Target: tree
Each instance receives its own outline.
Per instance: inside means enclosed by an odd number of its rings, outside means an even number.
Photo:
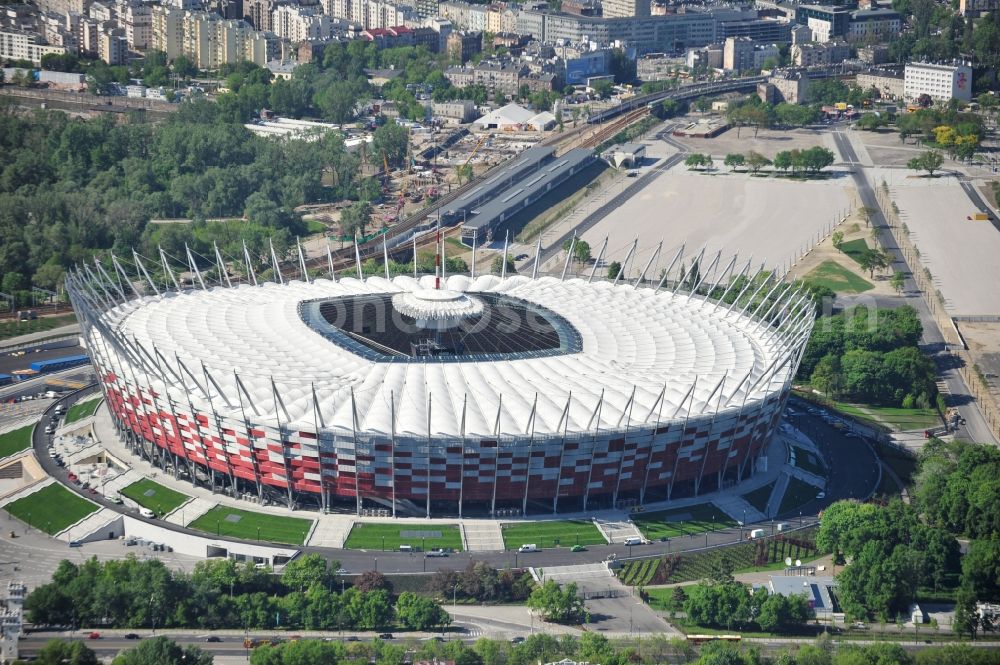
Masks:
[[[592,88],[595,94],[601,99],[606,99],[610,97],[613,90],[613,84],[610,80],[604,79],[600,79],[593,84]]]
[[[212,655],[203,651],[199,647],[191,646],[182,648],[167,637],[159,636],[142,640],[135,648],[127,650],[121,653],[112,661],[112,665],[212,665],[213,659]]]
[[[180,55],[173,60],[172,67],[173,73],[177,76],[183,78],[188,78],[196,76],[199,73],[196,65],[191,59],[184,55]]]
[[[577,584],[571,583],[562,588],[556,581],[550,579],[533,591],[527,602],[529,609],[535,610],[542,616],[543,620],[558,623],[578,623],[585,617],[583,599],[579,596]]]
[[[608,267],[607,273],[608,279],[613,279],[617,278],[622,269],[621,263],[617,261],[612,261]]]
[[[340,225],[342,232],[348,236],[363,236],[367,227],[371,222],[371,205],[366,201],[359,201],[344,209],[341,214]]]
[[[36,661],[40,665],[99,665],[100,661],[94,652],[85,643],[78,641],[67,642],[60,640],[50,640],[39,651]]]
[[[684,164],[693,170],[704,167],[709,167],[712,163],[711,156],[700,153],[690,153],[685,160]]]
[[[399,595],[396,605],[396,615],[400,622],[409,629],[423,631],[451,624],[451,617],[440,605],[429,598],[419,596],[411,592],[405,592]]]
[[[394,122],[390,122],[378,128],[374,133],[371,148],[372,153],[379,156],[384,156],[390,165],[404,166],[409,147],[409,133],[406,128]]]
[[[881,116],[876,113],[867,113],[860,118],[856,123],[857,128],[864,130],[873,131],[884,124]]]
[[[494,258],[491,264],[491,272],[494,274],[499,275],[504,272],[504,265],[506,262],[506,272],[508,275],[516,273],[516,265],[513,256],[508,253],[505,257],[498,255]]]
[[[782,171],[786,171],[793,166],[792,153],[791,151],[780,151],[775,156],[773,163],[775,168]]]
[[[910,159],[907,163],[907,167],[912,170],[923,170],[927,172],[928,176],[933,176],[934,172],[942,166],[943,162],[943,157],[940,152],[931,150],[932,151],[926,151],[919,156]]]
[[[471,182],[473,175],[473,167],[467,163],[456,168],[456,174],[460,186],[463,182],[463,179],[465,183]]]
[[[824,168],[833,164],[835,159],[833,152],[820,146],[815,146],[801,151],[802,166],[811,173],[816,173]]]
[[[858,260],[860,267],[864,270],[868,270],[872,279],[874,276],[874,271],[877,269],[881,270],[887,266],[886,256],[881,252],[867,247],[861,254]]]
[[[786,631],[790,629],[800,627],[807,623],[815,615],[805,596],[799,594],[788,596],[774,594],[768,596],[761,604],[756,621],[762,630],[766,632]]]
[[[756,151],[750,151],[747,156],[747,164],[752,174],[756,174],[764,167],[772,164],[771,160]]]
[[[956,603],[954,611],[953,628],[958,634],[968,634],[970,638],[974,640],[980,627],[980,621],[976,606],[976,598],[973,591],[967,587],[960,588],[956,596]]]
[[[890,284],[897,293],[901,293],[904,287],[905,283],[905,274],[898,270],[894,272],[890,281]]]
[[[281,581],[286,588],[293,591],[302,591],[314,585],[326,586],[330,579],[327,559],[317,554],[309,554],[300,556],[287,563],[282,572]],[[334,568],[339,567],[335,564]]]
[[[745,165],[746,163],[746,159],[742,153],[730,153],[725,156],[724,161],[725,166],[734,170]]]
[[[573,256],[574,260],[585,263],[591,259],[591,249],[589,243],[581,239],[576,238],[575,243],[573,239],[567,239],[562,246],[563,251],[569,251],[571,246],[573,247]]]
[[[391,582],[381,573],[377,571],[371,570],[363,573],[354,583],[354,588],[363,594],[372,593],[378,591],[384,591],[391,592],[392,588]]]
[[[831,242],[834,248],[839,251],[842,251],[842,247],[844,238],[843,232],[839,231],[834,231],[831,235]]]

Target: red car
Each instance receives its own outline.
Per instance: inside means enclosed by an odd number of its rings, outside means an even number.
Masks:
[[[87,640],[88,639],[93,640],[101,639],[101,634],[98,632],[91,632],[88,636]]]

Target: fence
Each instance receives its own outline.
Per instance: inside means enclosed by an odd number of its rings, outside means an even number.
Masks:
[[[876,200],[889,225],[889,230],[900,249],[923,298],[949,347],[945,353],[958,361],[954,363],[983,415],[986,422],[995,437],[1000,439],[1000,409],[993,394],[989,391],[984,378],[979,374],[975,361],[968,351],[954,320],[947,314],[942,296],[933,285],[931,273],[920,263],[920,252],[910,239],[908,230],[901,220],[897,209],[889,194],[884,180],[875,190]]]

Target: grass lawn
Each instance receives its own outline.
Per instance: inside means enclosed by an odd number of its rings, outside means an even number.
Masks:
[[[633,515],[633,521],[646,538],[650,540],[655,540],[666,537],[671,538],[720,529],[737,525],[734,520],[711,504],[705,503],[686,508]]]
[[[796,456],[795,466],[804,470],[815,474],[819,476],[826,476],[826,470],[814,454],[802,448],[793,446]]]
[[[3,458],[31,447],[31,434],[34,426],[29,425],[0,435],[0,458]]]
[[[502,525],[502,533],[506,549],[515,549],[524,544],[535,544],[540,548],[560,546],[565,547],[571,547],[578,544],[583,546],[608,543],[592,522],[583,520],[561,520],[559,521],[542,521],[523,524],[519,523],[507,524]]]
[[[133,500],[141,506],[149,509],[161,517],[172,511],[188,500],[188,496],[159,484],[149,479],[143,479],[124,488],[119,493]]]
[[[355,523],[344,545],[345,549],[358,549],[396,551],[403,544],[409,545],[415,549],[422,548],[426,551],[441,548],[463,551],[460,531],[457,526],[444,524]]]
[[[900,430],[918,430],[931,428],[942,424],[936,409],[907,409],[896,407],[885,407],[839,403],[835,403],[835,408],[846,413],[868,420],[892,426]]]
[[[222,506],[216,506],[187,526],[190,528],[216,534],[222,536],[230,536],[248,540],[256,540],[259,534],[260,540],[269,542],[302,545],[311,528],[313,521],[309,519],[293,518],[253,512]]]
[[[748,502],[752,506],[762,513],[766,513],[767,506],[775,483],[771,483],[756,489],[741,497]]]
[[[675,588],[657,588],[643,589],[648,595],[648,603],[651,608],[655,610],[667,612],[672,611],[683,611],[683,607],[675,605],[674,600],[674,596]],[[697,585],[691,585],[685,588],[686,594],[692,591]]]
[[[801,506],[814,499],[821,490],[798,479],[799,478],[791,477],[789,482],[779,508],[779,515],[783,515],[796,510]]]
[[[77,322],[75,315],[70,314],[64,315],[39,318],[32,321],[9,321],[0,323],[0,339],[7,339],[21,335],[45,331],[72,324]]]
[[[841,246],[841,251],[860,265],[861,257],[869,248],[869,246],[864,238],[857,239],[845,242]]]
[[[810,285],[825,286],[838,293],[860,293],[872,289],[874,285],[832,260],[826,260],[806,275],[803,280]]]
[[[317,220],[305,220],[306,230],[307,228],[307,234],[311,235],[323,233],[327,230],[327,226],[321,222]]]
[[[70,407],[67,412],[64,421],[65,425],[83,419],[92,416],[96,410],[102,398],[98,397],[93,399],[77,403]]]
[[[49,534],[56,534],[98,510],[98,506],[80,497],[56,482],[10,504],[4,507],[11,515]]]

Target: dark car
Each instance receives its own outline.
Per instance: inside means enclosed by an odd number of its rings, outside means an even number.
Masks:
[[[135,633],[129,633],[124,635],[124,639],[131,640],[141,639],[139,635]]]
[[[393,640],[395,636],[391,633],[382,633],[378,635],[378,637],[383,640]]]
[[[352,635],[346,638],[346,641],[351,642],[355,642],[359,641],[359,637]]]
[[[211,635],[206,638],[206,642],[209,643],[218,643],[223,641],[221,637],[215,635]]]

